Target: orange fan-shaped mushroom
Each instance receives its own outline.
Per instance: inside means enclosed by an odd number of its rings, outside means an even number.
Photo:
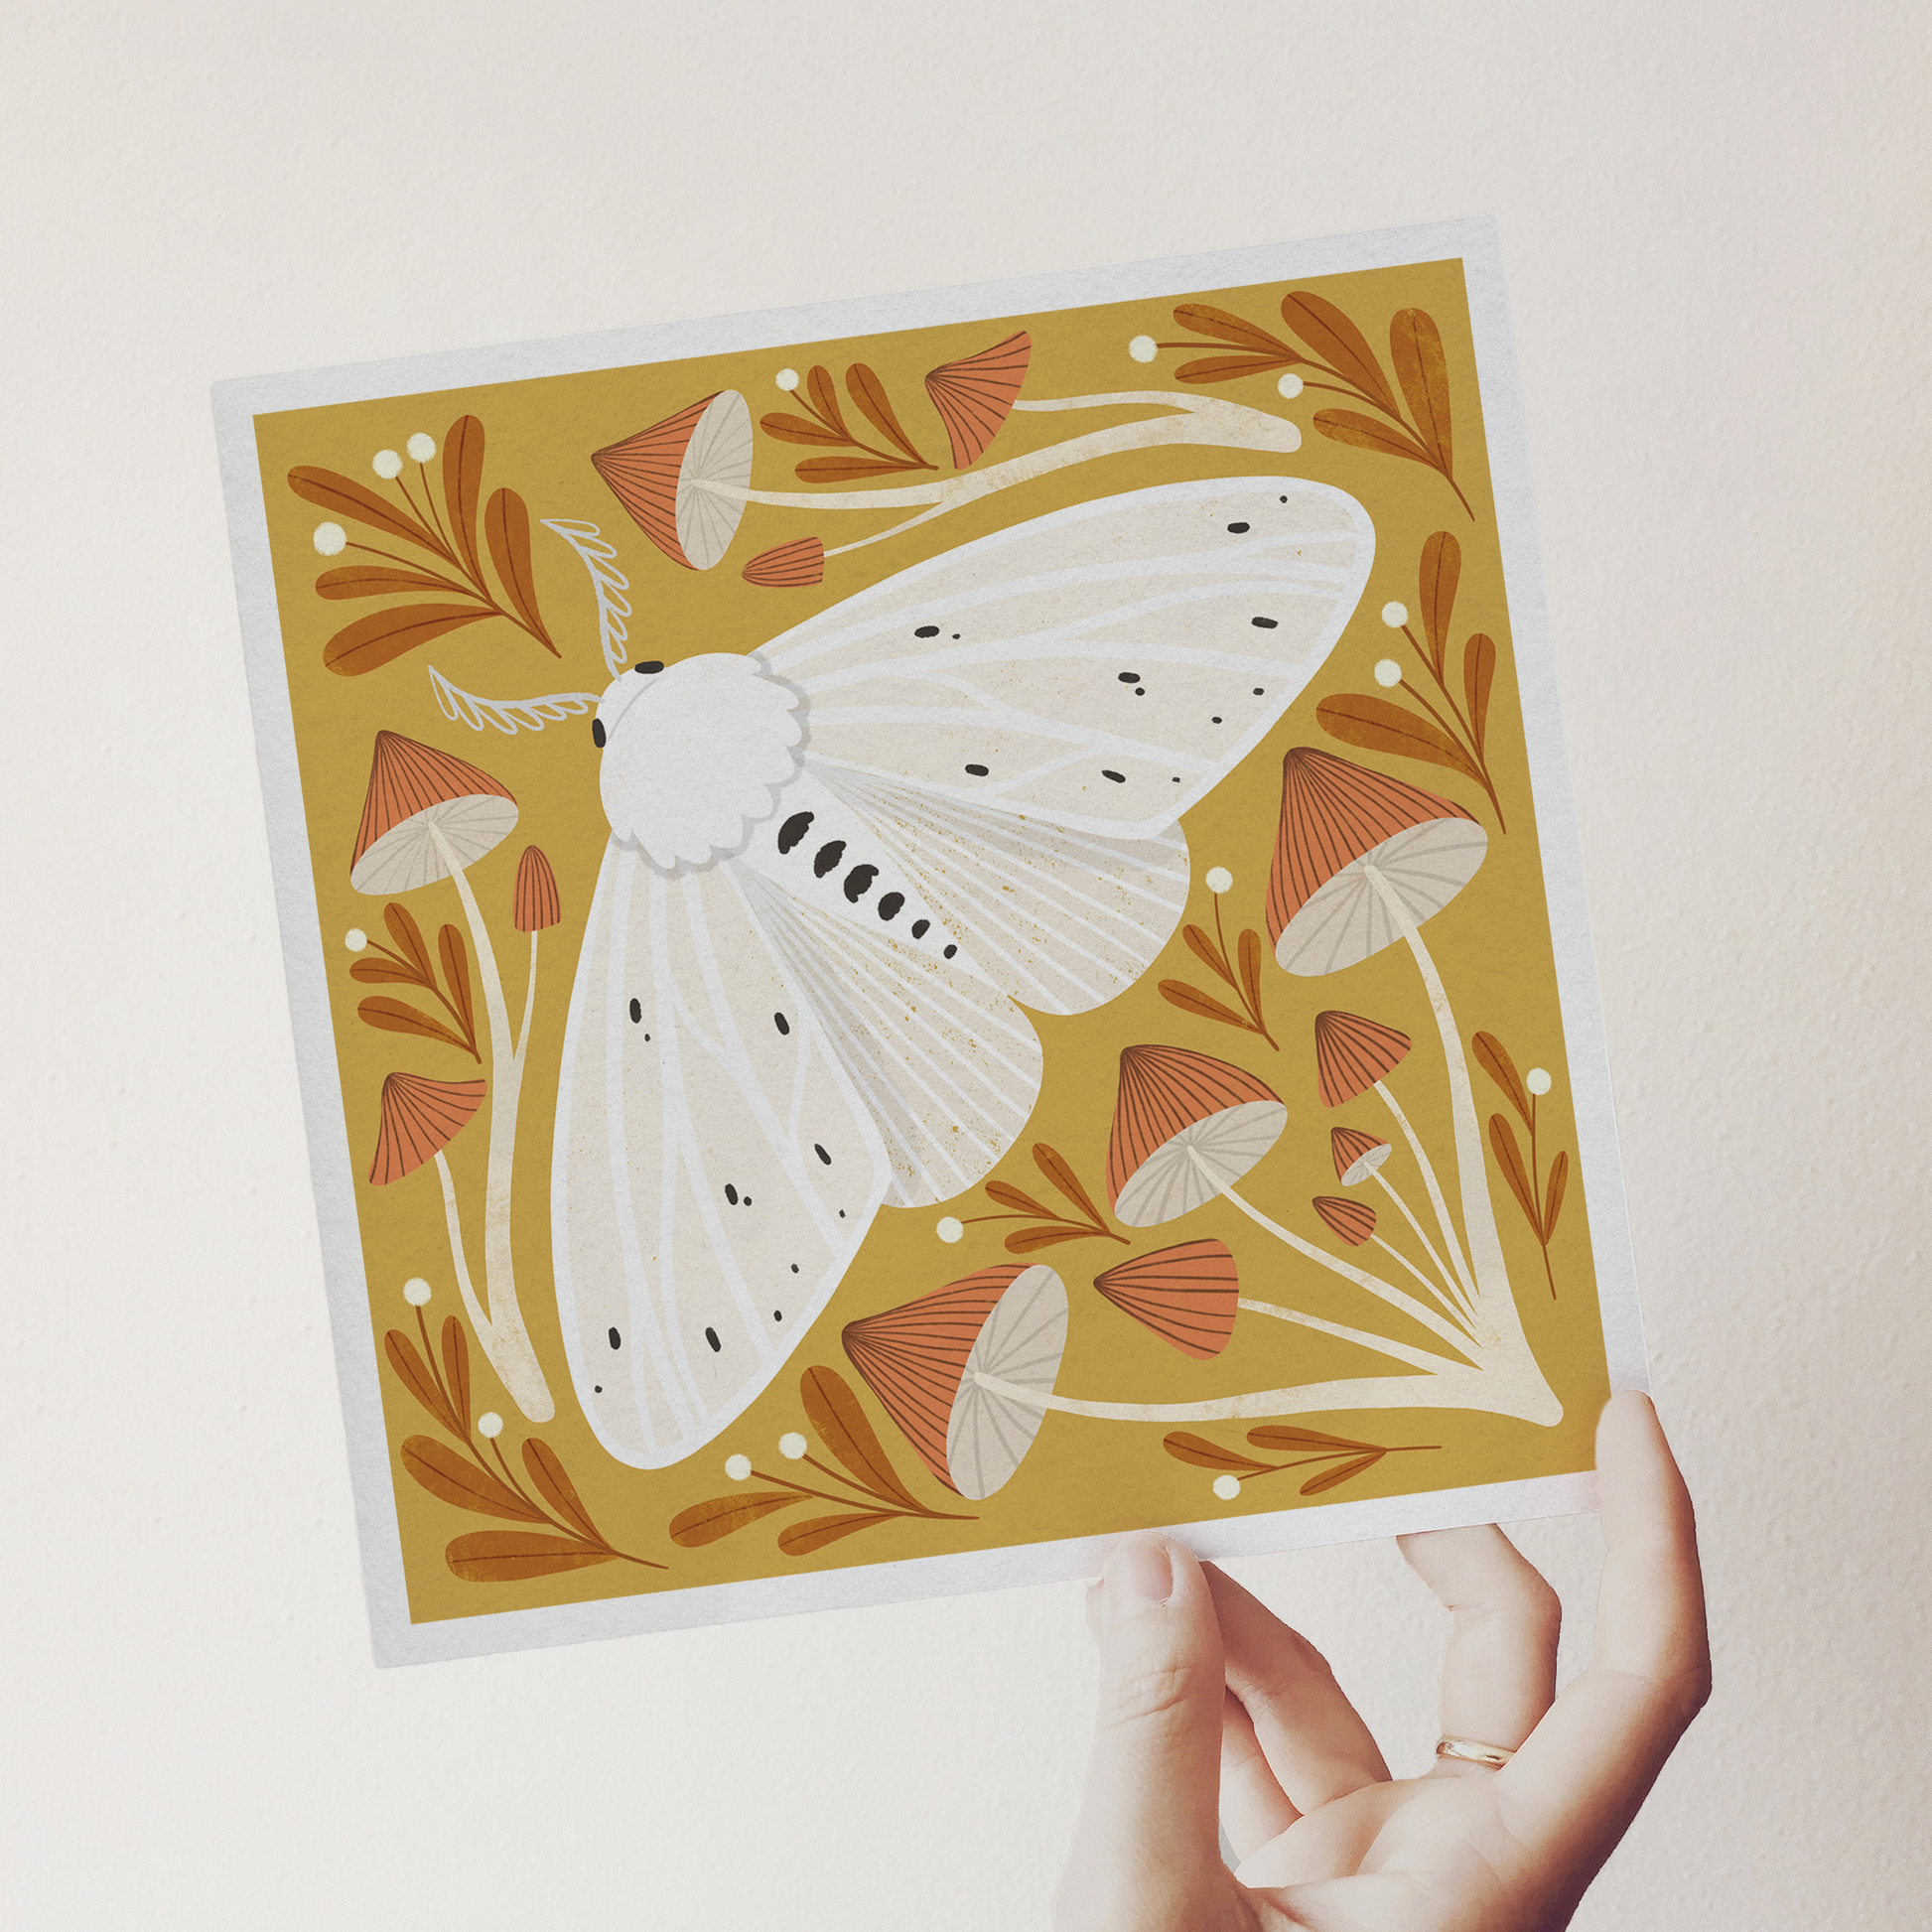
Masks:
[[[381,1091],[378,1138],[369,1178],[373,1185],[385,1185],[405,1175],[441,1153],[478,1112],[487,1090],[485,1081],[444,1082],[397,1071],[386,1078]]]
[[[928,396],[947,427],[954,470],[965,470],[979,459],[1004,424],[1023,385],[1030,362],[1032,337],[1023,331],[976,354],[935,368],[924,377]]]
[[[1334,1235],[1348,1246],[1360,1246],[1374,1234],[1376,1226],[1375,1211],[1363,1203],[1343,1197],[1315,1197],[1312,1202],[1313,1208]]]
[[[704,398],[666,419],[593,455],[592,464],[645,535],[672,560],[695,570],[711,569],[726,554],[742,518],[752,470],[754,442],[750,410],[742,394],[728,389]]]
[[[1124,1048],[1107,1168],[1109,1197],[1121,1221],[1135,1227],[1167,1221],[1199,1206],[1245,1174],[1273,1146],[1286,1126],[1287,1111],[1277,1094],[1244,1070],[1196,1051],[1149,1043]]]
[[[1336,1011],[1318,1013],[1314,1025],[1319,1094],[1324,1107],[1337,1107],[1369,1090],[1406,1057],[1413,1043],[1408,1035],[1363,1017]]]
[[[1108,1301],[1189,1357],[1207,1359],[1219,1354],[1229,1339],[1236,1316],[1239,1289],[1237,1269],[1232,1253],[1219,1240],[1207,1239],[1178,1245],[1124,1262],[1093,1279],[1093,1287]]]
[[[1354,1185],[1374,1174],[1388,1159],[1391,1149],[1387,1141],[1353,1128],[1336,1128],[1331,1131],[1331,1155],[1338,1180],[1345,1185]]]
[[[513,894],[513,923],[518,932],[533,933],[556,925],[561,919],[560,898],[553,871],[543,850],[533,845],[525,848],[519,863]]]
[[[741,574],[745,581],[756,586],[779,588],[803,588],[817,585],[823,580],[825,553],[821,538],[807,537],[794,540],[759,554],[746,565]]]
[[[375,738],[370,780],[350,869],[350,885],[358,892],[378,897],[407,892],[449,877],[454,866],[467,867],[495,847],[515,825],[518,813],[514,798],[501,783],[460,758],[383,730]]]

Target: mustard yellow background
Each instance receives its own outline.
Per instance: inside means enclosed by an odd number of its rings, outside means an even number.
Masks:
[[[590,454],[721,388],[741,389],[757,415],[792,405],[772,384],[780,367],[872,365],[913,439],[946,475],[945,436],[921,386],[926,371],[1026,328],[1035,342],[1026,398],[1171,388],[1184,349],[1141,366],[1126,354],[1131,337],[1179,338],[1173,303],[1202,300],[1281,334],[1281,286],[1174,292],[1173,297],[264,415],[256,427],[374,1331],[416,1328],[401,1284],[419,1274],[435,1285],[431,1329],[459,1307],[433,1168],[379,1190],[366,1184],[382,1078],[397,1069],[455,1081],[488,1074],[458,1049],[371,1030],[355,1013],[370,993],[429,998],[351,981],[347,929],[381,934],[382,900],[352,892],[347,877],[377,730],[395,730],[481,765],[517,797],[517,830],[469,874],[491,930],[512,1015],[521,1011],[526,943],[510,924],[511,882],[524,844],[540,844],[557,873],[564,922],[544,934],[518,1130],[515,1240],[518,1295],[558,1406],[555,1420],[530,1432],[473,1344],[474,1405],[503,1415],[505,1450],[535,1432],[561,1458],[606,1537],[667,1570],[615,1563],[520,1584],[466,1584],[443,1558],[454,1536],[509,1526],[452,1508],[402,1473],[400,1443],[438,1432],[386,1368],[380,1370],[412,1618],[421,1621],[1295,1507],[1300,1474],[1251,1479],[1232,1503],[1161,1448],[1165,1428],[1050,1416],[1013,1482],[983,1504],[962,1504],[929,1476],[839,1349],[842,1325],[1001,1261],[1011,1221],[971,1226],[956,1247],[936,1240],[937,1219],[997,1212],[978,1190],[929,1210],[883,1210],[831,1304],[760,1398],[707,1449],[670,1470],[632,1471],[605,1454],[577,1410],[552,1296],[548,1196],[555,1082],[577,951],[607,834],[588,716],[509,737],[449,722],[437,708],[425,667],[492,699],[605,686],[592,585],[575,555],[540,519],[587,519],[613,543],[631,588],[630,659],[748,650],[879,577],[1012,523],[1099,495],[1184,479],[1286,472],[1338,485],[1366,505],[1377,531],[1376,567],[1343,639],[1269,740],[1184,819],[1194,884],[1184,918],[1213,927],[1209,867],[1234,875],[1221,906],[1230,945],[1244,924],[1261,929],[1285,750],[1311,744],[1455,799],[1491,831],[1487,862],[1427,934],[1464,1034],[1495,1032],[1517,1063],[1553,1074],[1539,1113],[1539,1152],[1571,1151],[1572,1182],[1551,1253],[1559,1297],[1551,1300],[1536,1239],[1490,1161],[1490,1192],[1529,1341],[1567,1413],[1554,1430],[1463,1411],[1361,1412],[1328,1420],[1336,1434],[1382,1444],[1440,1446],[1386,1460],[1319,1501],[1346,1501],[1588,1468],[1594,1416],[1607,1384],[1470,337],[1459,264],[1449,261],[1304,280],[1351,317],[1385,363],[1390,317],[1420,306],[1442,329],[1452,394],[1456,478],[1474,516],[1432,469],[1330,442],[1311,428],[1316,408],[1350,404],[1312,390],[1284,402],[1267,374],[1206,390],[1298,421],[1305,444],[1292,459],[1210,448],[1146,451],[1058,471],[829,564],[822,585],[802,592],[748,586],[738,571],[757,552],[801,535],[844,544],[897,518],[751,506],[724,563],[705,574],[679,567],[639,533],[590,466]],[[1150,1039],[1189,1046],[1246,1067],[1289,1102],[1289,1129],[1242,1188],[1264,1210],[1334,1251],[1309,1202],[1336,1191],[1327,1131],[1338,1123],[1388,1131],[1373,1101],[1325,1111],[1315,1095],[1312,1016],[1334,1006],[1401,1028],[1417,1044],[1392,1083],[1447,1178],[1451,1133],[1437,1031],[1405,947],[1314,981],[1263,969],[1268,1041],[1179,1012],[1156,991],[1170,977],[1223,994],[1176,934],[1140,984],[1080,1018],[1035,1017],[1046,1062],[1035,1116],[993,1175],[1057,1205],[1029,1153],[1035,1141],[1060,1150],[1104,1208],[1104,1164],[1120,1048]],[[331,468],[379,492],[371,456],[471,413],[487,432],[483,492],[513,486],[530,506],[538,599],[561,661],[503,620],[472,625],[360,678],[324,669],[327,638],[374,606],[319,599],[316,576],[368,557],[319,558],[311,534],[326,514],[288,489],[290,468]],[[1060,1392],[1112,1400],[1176,1402],[1392,1369],[1358,1346],[1277,1322],[1242,1320],[1217,1360],[1191,1361],[1090,1292],[1091,1275],[1131,1254],[1212,1234],[1234,1250],[1246,1293],[1361,1328],[1396,1334],[1399,1318],[1216,1203],[1125,1246],[1099,1239],[1046,1250],[1074,1303]],[[1486,752],[1510,829],[1501,837],[1481,788],[1449,771],[1336,744],[1314,721],[1324,696],[1376,692],[1372,663],[1408,648],[1377,615],[1390,599],[1417,609],[1417,559],[1434,530],[1453,532],[1463,554],[1449,664],[1477,629],[1499,646]],[[778,1529],[828,1508],[805,1504],[697,1551],[674,1548],[665,1529],[679,1509],[731,1491],[723,1465],[731,1452],[791,1476],[776,1439],[804,1426],[797,1379],[810,1364],[831,1365],[860,1391],[886,1449],[921,1499],[975,1520],[889,1522],[799,1560],[778,1553]],[[1010,417],[985,465],[1150,412],[1116,409]],[[479,1290],[485,1120],[449,1149]],[[753,483],[782,489],[808,451],[759,434]],[[464,922],[449,881],[403,897],[433,946],[438,924]],[[1472,1064],[1479,1112],[1509,1109]],[[1244,1424],[1197,1431],[1242,1449]]]

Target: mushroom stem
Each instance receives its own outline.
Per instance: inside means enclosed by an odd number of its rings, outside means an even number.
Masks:
[[[516,1123],[523,1066],[521,1043],[512,1043],[502,983],[483,914],[460,862],[440,826],[431,817],[428,832],[458,892],[476,950],[491,1046],[490,1117],[483,1228],[483,1271],[489,1313],[478,1322],[478,1338],[510,1397],[529,1421],[551,1421],[556,1407],[532,1347],[517,1300],[511,1234],[511,1214]]]
[[[1562,1420],[1563,1407],[1531,1362],[1523,1370],[1449,1368],[1421,1374],[1346,1380],[1261,1391],[1191,1403],[1150,1404],[1095,1402],[1049,1394],[976,1371],[972,1379],[992,1394],[1033,1408],[1108,1421],[1172,1424],[1270,1418],[1303,1413],[1389,1409],[1450,1409],[1482,1411],[1549,1427]]]
[[[539,930],[532,930],[529,935],[530,955],[525,1004],[521,1023],[514,1048],[515,1057],[520,1071],[526,1052],[533,1010],[537,970]]]
[[[1428,1351],[1419,1350],[1387,1338],[1273,1304],[1243,1297],[1236,1300],[1238,1309],[1310,1328],[1369,1348],[1429,1373],[1464,1367],[1465,1363]]]
[[[1143,449],[1190,445],[1291,454],[1301,449],[1301,433],[1294,423],[1219,397],[1145,391],[1014,403],[1014,411],[1155,406],[1176,413],[1095,431],[986,468],[959,472],[938,482],[888,488],[841,491],[762,490],[698,479],[689,485],[735,502],[818,511],[893,510],[915,504],[931,505],[910,518],[826,554],[835,555],[897,535],[931,518],[1011,486],[1086,462]]]
[[[1466,1314],[1459,1281],[1440,1255],[1416,1216],[1400,1193],[1378,1169],[1372,1176],[1401,1213],[1425,1250],[1452,1301]]]
[[[1452,1322],[1473,1340],[1469,1316],[1454,1297],[1445,1294],[1444,1290],[1404,1255],[1378,1234],[1370,1234],[1369,1240],[1421,1285],[1428,1294],[1445,1307]]]
[[[1460,1242],[1433,1166],[1420,1140],[1399,1103],[1384,1082],[1377,1080],[1374,1090],[1389,1109],[1416,1160],[1438,1219],[1466,1303],[1472,1312],[1478,1297],[1474,1278],[1463,1255]]]
[[[439,1149],[433,1156],[442,1186],[453,1265],[461,1298],[480,1341],[488,1333],[490,1324],[479,1305],[468,1268],[453,1180],[444,1152]]]

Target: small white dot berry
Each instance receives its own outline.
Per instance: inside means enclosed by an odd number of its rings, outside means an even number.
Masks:
[[[366,932],[358,927],[351,927],[345,936],[345,947],[352,952],[361,952],[368,944]]]
[[[1218,896],[1228,891],[1233,883],[1231,873],[1225,868],[1216,866],[1205,874],[1204,882],[1210,892]]]
[[[1291,370],[1281,376],[1277,385],[1278,393],[1286,399],[1294,399],[1301,394],[1305,386],[1302,378]]]
[[[747,1480],[752,1472],[752,1465],[748,1456],[741,1453],[731,1455],[727,1460],[725,1466],[728,1478],[736,1482]]]
[[[964,1230],[963,1223],[957,1217],[947,1216],[941,1218],[937,1224],[936,1231],[941,1242],[956,1243],[962,1238]]]
[[[1135,361],[1142,363],[1155,361],[1158,350],[1158,345],[1154,339],[1145,335],[1133,337],[1128,346],[1128,352]]]
[[[431,1300],[433,1291],[428,1281],[419,1277],[406,1280],[403,1290],[404,1297],[409,1305],[420,1308]]]
[[[799,387],[800,378],[796,370],[786,366],[778,371],[775,378],[776,386],[786,392],[794,391]]]
[[[340,554],[346,546],[346,533],[341,524],[331,521],[325,521],[317,526],[313,535],[314,548],[323,556],[333,556]]]
[[[411,460],[419,464],[426,464],[436,457],[436,443],[427,433],[418,432],[410,436],[405,444],[406,451]]]
[[[1382,607],[1381,620],[1385,625],[1392,628],[1400,628],[1408,622],[1409,614],[1405,606],[1399,602],[1391,601]]]
[[[781,1454],[788,1459],[800,1459],[806,1454],[808,1446],[805,1437],[797,1432],[788,1432],[780,1437],[778,1446]]]
[[[1398,662],[1391,658],[1383,658],[1374,665],[1374,676],[1377,683],[1385,688],[1397,686],[1402,680],[1402,669]]]
[[[493,1412],[485,1412],[478,1419],[478,1430],[484,1438],[494,1440],[500,1433],[503,1426],[501,1416]]]
[[[398,476],[402,467],[402,459],[396,451],[385,449],[377,453],[372,461],[372,469],[377,476],[384,480],[392,480]]]
[[[1214,1479],[1212,1487],[1215,1496],[1225,1501],[1232,1501],[1240,1494],[1241,1484],[1238,1478],[1230,1473],[1224,1473]]]
[[[1530,1093],[1540,1096],[1548,1093],[1553,1085],[1552,1077],[1548,1071],[1541,1067],[1532,1067],[1526,1076],[1525,1084]]]

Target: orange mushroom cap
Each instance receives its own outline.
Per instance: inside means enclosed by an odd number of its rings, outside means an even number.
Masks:
[[[514,797],[496,780],[460,758],[383,730],[375,738],[370,780],[350,869],[350,885],[358,892],[376,897],[403,893],[451,876],[431,831],[433,824],[463,867],[487,853],[514,828],[518,813]]]
[[[561,921],[561,903],[553,871],[542,849],[532,845],[525,848],[520,859],[513,892],[513,924],[519,932],[531,933],[552,927]]]
[[[1371,1088],[1406,1057],[1413,1044],[1408,1035],[1356,1015],[1326,1010],[1315,1017],[1314,1027],[1319,1095],[1324,1107],[1340,1106]]]
[[[397,1071],[386,1077],[381,1092],[378,1137],[369,1178],[372,1185],[384,1185],[401,1178],[444,1150],[477,1113],[486,1093],[486,1081],[445,1082]]]
[[[1471,878],[1486,854],[1487,832],[1458,804],[1313,748],[1298,747],[1284,758],[1282,809],[1267,897],[1267,920],[1279,964],[1291,973],[1311,977],[1355,964],[1403,936],[1404,920],[1415,927],[1443,908]],[[1370,865],[1403,910],[1398,917],[1368,872]]]
[[[1345,1185],[1354,1185],[1373,1174],[1389,1158],[1390,1143],[1354,1128],[1339,1127],[1331,1130],[1331,1154],[1338,1180]]]
[[[748,488],[752,472],[754,441],[749,407],[740,393],[727,389],[705,398],[659,423],[593,454],[593,465],[646,537],[674,561],[697,570],[711,569],[727,552],[746,507],[742,495],[714,493],[701,485],[718,483],[730,493]]]
[[[1245,1174],[1272,1147],[1287,1125],[1287,1111],[1277,1094],[1247,1072],[1199,1052],[1150,1043],[1123,1049],[1107,1171],[1110,1199],[1119,1218],[1128,1226],[1151,1226],[1190,1211]]]
[[[1037,1434],[1044,1410],[982,1387],[974,1378],[978,1372],[1045,1394],[1052,1390],[1066,1342],[1067,1308],[1064,1284],[1052,1269],[1036,1264],[994,1267],[951,1284],[918,1300],[845,1326],[841,1341],[850,1360],[937,1479],[971,1500],[990,1496],[1011,1478]]]
[[[1373,1208],[1362,1202],[1342,1197],[1316,1197],[1312,1202],[1313,1208],[1334,1235],[1348,1246],[1361,1246],[1373,1234],[1376,1226],[1376,1216]]]
[[[759,587],[796,588],[815,586],[823,580],[825,555],[822,541],[815,536],[796,539],[759,554],[746,565],[741,573],[744,581]]]
[[[1231,1252],[1219,1240],[1209,1239],[1181,1244],[1128,1260],[1094,1278],[1092,1286],[1114,1306],[1148,1327],[1185,1355],[1207,1360],[1219,1354],[1227,1343],[1235,1321],[1239,1289],[1237,1268]]]
[[[1031,336],[1023,331],[978,353],[937,367],[924,377],[928,396],[947,427],[955,471],[967,469],[983,454],[1005,422],[1024,383],[1031,355]]]

